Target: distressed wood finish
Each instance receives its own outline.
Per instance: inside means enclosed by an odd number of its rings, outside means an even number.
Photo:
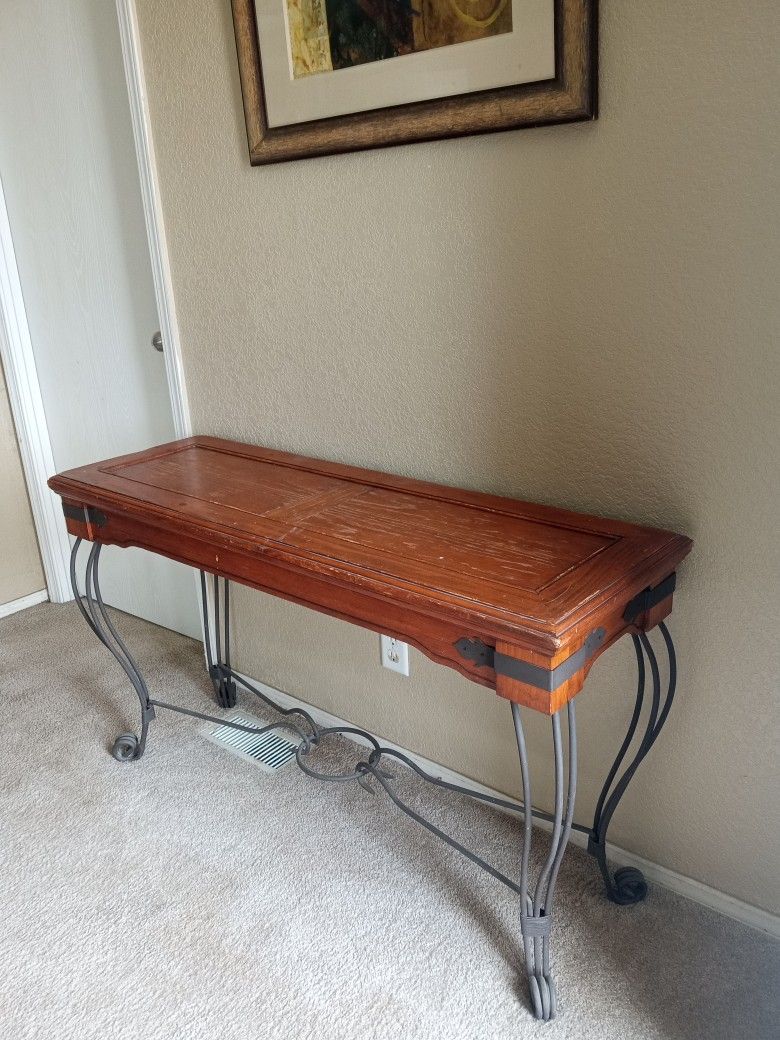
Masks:
[[[120,546],[135,545],[374,630],[393,635],[505,697],[552,714],[579,692],[594,658],[625,631],[653,627],[671,608],[671,597],[628,624],[622,618],[627,603],[642,590],[667,578],[691,549],[690,539],[670,532],[469,491],[442,486],[209,437],[196,437],[59,474],[48,482],[68,506],[96,508],[103,516],[67,520],[71,534]],[[462,656],[455,644],[462,638],[477,639],[509,656],[551,670],[576,652],[597,627],[605,630],[604,642],[591,660],[552,693],[501,675]]]
[[[556,74],[553,80],[507,87],[274,128],[268,126],[253,0],[232,0],[233,16],[250,160],[255,165],[458,136],[596,118],[597,101],[597,0],[555,0],[556,50]]]

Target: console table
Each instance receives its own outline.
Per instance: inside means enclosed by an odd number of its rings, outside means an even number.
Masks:
[[[298,741],[296,762],[309,776],[384,790],[394,805],[516,894],[533,1014],[542,1020],[555,1017],[557,998],[550,962],[553,898],[560,864],[572,828],[587,833],[611,900],[626,905],[644,899],[647,888],[640,871],[625,867],[612,876],[606,861],[607,829],[624,791],[667,719],[676,687],[674,644],[663,620],[671,610],[676,568],[692,547],[683,535],[202,436],[68,471],[48,481],[62,499],[69,532],[75,536],[70,570],[76,601],[88,625],[122,666],[140,701],[140,734],[120,734],[111,751],[120,762],[140,760],[156,709],[167,709],[257,733],[283,728]],[[509,704],[518,747],[523,793],[521,804],[446,783],[365,732],[351,727],[321,728],[304,709],[282,709],[230,666],[230,584],[232,580],[407,642],[437,662],[493,690]],[[239,725],[152,697],[137,665],[105,607],[99,584],[99,558],[103,544],[141,547],[200,569],[208,667],[219,705],[234,707],[239,684],[279,712],[279,721],[262,728]],[[574,821],[577,766],[575,701],[595,660],[624,633],[632,636],[639,671],[636,701],[626,737],[608,774],[589,827]],[[385,765],[399,759],[425,781],[523,815],[518,880],[508,877],[401,801]],[[521,711],[523,707],[550,715],[555,785],[554,812],[534,810]],[[363,736],[371,750],[348,771],[329,775],[315,769],[309,755],[335,733]],[[546,822],[552,831],[549,852],[535,885],[529,876],[533,816]],[[657,625],[668,662],[668,685],[662,698],[661,668],[647,632]],[[84,539],[93,543],[85,564],[83,596],[77,574],[79,548]],[[642,712],[648,670],[650,681],[649,707]]]

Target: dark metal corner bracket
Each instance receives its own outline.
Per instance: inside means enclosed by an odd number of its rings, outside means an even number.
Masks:
[[[454,644],[461,656],[472,661],[479,667],[493,667],[496,673],[552,693],[577,673],[596,652],[605,640],[606,632],[605,628],[597,628],[588,637],[583,645],[567,659],[553,669],[547,669],[501,653],[477,639],[462,638]]]
[[[670,596],[674,592],[676,585],[676,572],[672,572],[667,578],[654,587],[649,586],[643,590],[628,603],[623,614],[623,620],[629,623]]]
[[[66,519],[72,519],[76,521],[93,525],[99,527],[105,526],[107,522],[107,518],[105,514],[94,507],[86,506],[74,506],[63,503],[63,512]]]

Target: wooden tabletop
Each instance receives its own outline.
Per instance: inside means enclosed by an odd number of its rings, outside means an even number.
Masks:
[[[631,599],[669,576],[692,547],[689,538],[666,531],[438,485],[209,437],[194,437],[63,473],[48,482],[64,499],[70,532],[84,538],[122,545],[136,545],[411,642],[428,655],[515,700],[549,712],[578,692],[594,658],[625,630],[653,626],[671,607],[671,595],[627,622],[623,616]],[[586,664],[556,690],[540,690],[538,685],[496,673],[491,663],[474,659],[473,645],[482,645],[541,669],[554,670],[598,631],[604,632]]]

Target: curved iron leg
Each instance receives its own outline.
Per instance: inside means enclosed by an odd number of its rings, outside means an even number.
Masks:
[[[676,658],[672,637],[662,621],[659,626],[668,655],[669,667],[668,689],[661,708],[661,683],[657,657],[645,632],[632,637],[637,658],[638,680],[636,703],[627,733],[608,775],[598,800],[587,850],[596,857],[605,882],[608,898],[621,905],[631,905],[643,900],[648,892],[644,875],[635,867],[621,867],[612,878],[606,859],[606,843],[609,824],[624,793],[640,764],[657,739],[672,706],[676,685]],[[636,733],[643,705],[646,680],[646,659],[649,664],[652,686],[651,704],[644,732],[633,758],[620,777],[616,779]]]
[[[212,647],[210,618],[211,612],[208,598],[206,572],[200,571],[201,599],[203,614],[206,651],[208,669],[218,704],[225,709],[235,707],[237,700],[237,686],[231,676],[230,643],[229,579],[222,578],[223,610],[220,609],[219,576],[213,574],[213,607],[214,643]],[[224,660],[221,652],[224,644]]]
[[[146,745],[149,723],[156,716],[146,684],[135,661],[111,620],[103,600],[99,583],[98,567],[102,545],[96,541],[91,548],[85,570],[85,596],[80,594],[76,572],[77,555],[83,539],[77,538],[71,551],[70,572],[72,589],[80,612],[93,632],[120,664],[136,692],[141,706],[141,733],[139,738],[131,733],[120,734],[113,745],[112,754],[119,761],[137,760],[143,755]]]
[[[552,838],[548,855],[538,879],[532,896],[530,892],[529,867],[533,822],[532,814],[526,810],[524,816],[520,889],[521,911],[521,928],[533,1013],[537,1019],[549,1020],[555,1017],[557,1005],[557,993],[550,966],[550,939],[553,899],[557,877],[572,825],[576,792],[577,764],[576,720],[574,703],[570,701],[566,708],[568,727],[568,775],[564,793],[564,755],[559,712],[552,716],[555,780],[555,803]],[[511,704],[521,768],[524,806],[529,807],[532,803],[530,773],[519,705]]]

